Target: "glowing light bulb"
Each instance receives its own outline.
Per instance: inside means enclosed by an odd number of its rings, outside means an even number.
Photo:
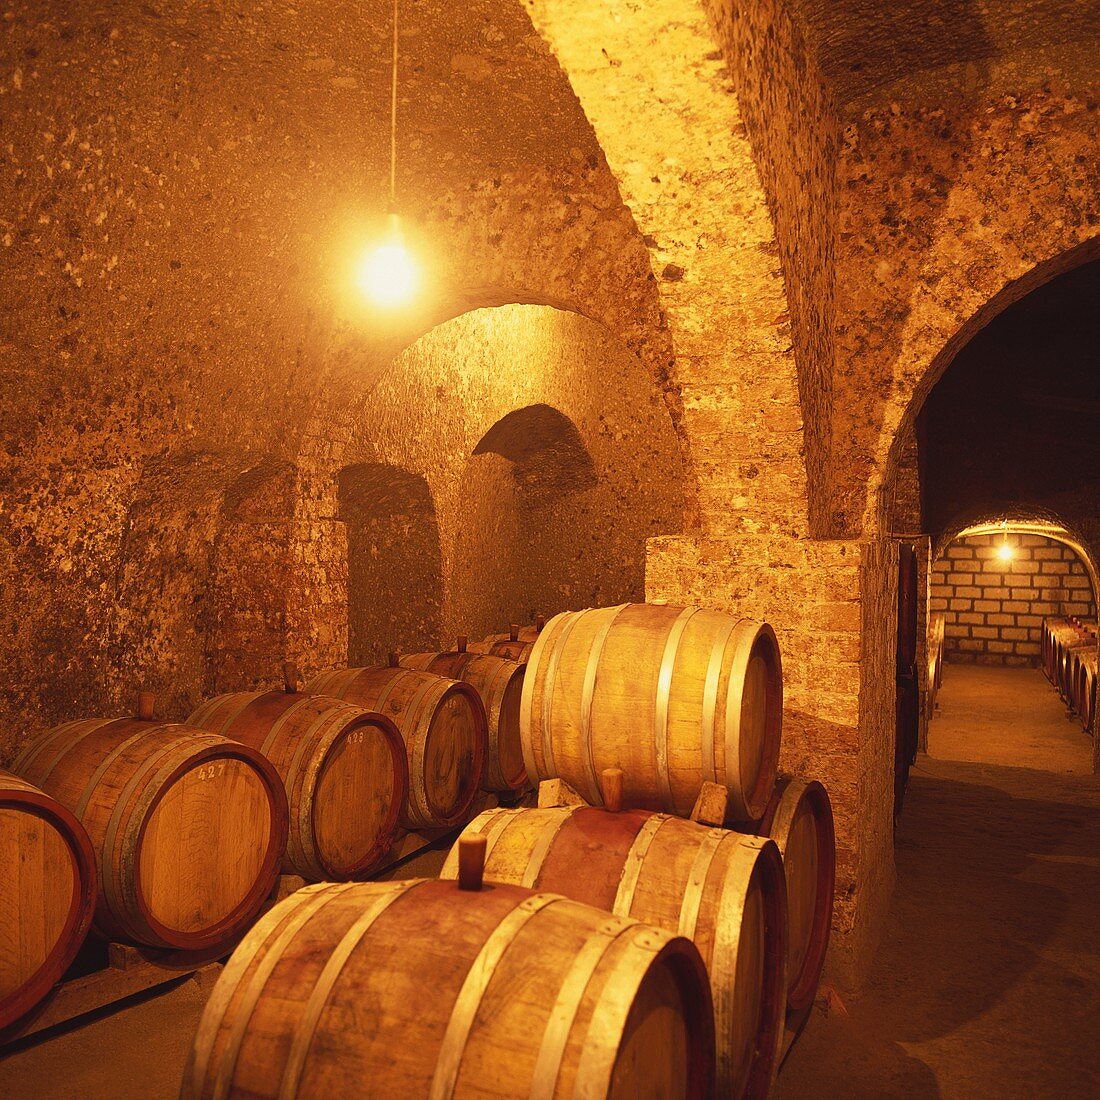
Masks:
[[[398,216],[390,214],[388,232],[383,240],[367,251],[360,262],[357,274],[358,285],[365,297],[374,305],[386,308],[395,308],[408,304],[414,297],[419,285],[419,270],[413,257],[406,247]]]
[[[997,554],[1001,561],[1008,561],[1012,560],[1014,556],[1014,552],[1013,548],[1006,539],[997,549]]]

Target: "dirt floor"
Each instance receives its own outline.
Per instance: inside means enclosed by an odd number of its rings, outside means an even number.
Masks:
[[[1082,1098],[1100,1096],[1100,780],[1086,773],[1092,740],[1072,725],[1039,672],[948,667],[939,710],[929,735],[932,754],[917,761],[897,838],[898,887],[887,932],[866,991],[844,1000],[848,1016],[815,1011],[782,1071],[774,1095],[784,1100],[809,1097]],[[192,982],[0,1060],[0,1096],[92,1100],[166,1100],[177,1095],[182,1066],[206,993]],[[1011,758],[1028,766],[1006,766]]]

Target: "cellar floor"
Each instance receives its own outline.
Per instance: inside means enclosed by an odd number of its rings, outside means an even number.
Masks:
[[[889,925],[865,992],[844,1001],[848,1016],[815,1011],[779,1078],[775,1095],[782,1100],[819,1097],[1074,1098],[1100,1094],[1100,779],[1061,766],[1068,758],[1054,737],[1046,757],[1038,747],[1019,752],[1029,767],[921,756],[914,770],[897,839],[898,884]],[[0,1060],[0,1095],[31,1099],[97,1100],[166,1100],[176,1096],[186,1054],[206,993],[189,981],[171,991]],[[1034,738],[1033,723],[1048,723],[1052,734],[1070,725],[1040,673],[1014,671],[999,679],[996,694],[986,702],[1006,710],[1000,718],[975,705],[985,679],[966,666],[949,667],[930,741],[934,754],[963,751],[962,726],[969,727],[971,752],[1000,752],[1010,739]],[[952,721],[961,727],[948,737]]]
[[[1067,710],[1041,670],[948,664],[938,698],[936,716],[929,726],[929,753],[938,759],[971,761],[1085,775],[1092,774],[1093,741],[1076,718],[1067,717]]]
[[[775,1095],[781,1100],[812,1097],[1001,1098],[1082,1098],[1100,1095],[1100,777],[1090,774],[1092,740],[1070,720],[1040,671],[948,666],[929,738],[930,756],[922,755],[914,768],[896,839],[897,886],[886,933],[865,991],[844,1001],[848,1016],[815,1011],[781,1073]],[[1011,759],[1029,766],[1006,766]]]

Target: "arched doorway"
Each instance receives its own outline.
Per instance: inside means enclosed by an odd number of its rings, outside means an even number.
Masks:
[[[1096,628],[1096,551],[1100,543],[1100,441],[1092,427],[1100,402],[1100,376],[1093,365],[1100,332],[1100,261],[1090,261],[1065,271],[1000,310],[955,353],[911,421],[910,433],[898,442],[890,502],[891,531],[915,547],[918,564],[919,645],[916,665],[923,701],[921,744],[936,755],[937,726],[957,690],[959,721],[988,729],[967,749],[959,738],[950,748],[940,736],[939,747],[955,757],[1010,763],[1014,732],[1021,733],[1021,766],[1042,767],[1041,741],[1077,743],[1075,771],[1090,767],[1096,751],[1089,735],[1094,719],[1064,692],[1056,696],[1040,674],[1044,621],[1072,619]],[[1024,716],[1042,713],[1047,732],[1024,735]],[[1054,749],[1049,761],[1054,770],[1067,770],[1066,755]],[[1007,698],[1013,697],[1011,728],[1003,729]],[[945,685],[935,707],[937,675]],[[1030,678],[1033,691],[1020,687]],[[1050,733],[1061,722],[1061,736]]]

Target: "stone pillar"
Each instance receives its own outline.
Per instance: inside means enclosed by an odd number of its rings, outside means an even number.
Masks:
[[[892,786],[894,747],[894,655],[897,589],[897,546],[893,541],[813,541],[780,534],[743,534],[731,537],[675,536],[650,539],[647,564],[647,599],[706,606],[770,622],[777,631],[784,663],[784,729],[780,768],[785,772],[821,779],[829,789],[836,819],[838,850],[837,896],[828,971],[837,983],[852,988],[862,980],[883,926],[894,879],[892,835]]]

